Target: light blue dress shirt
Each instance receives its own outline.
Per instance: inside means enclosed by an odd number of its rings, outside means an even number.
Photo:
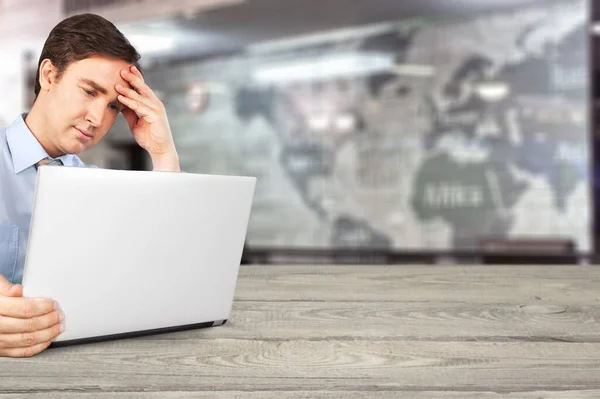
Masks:
[[[26,114],[22,114],[7,128],[0,128],[0,273],[12,283],[21,283],[28,239],[37,173],[36,163],[49,156],[29,129],[25,123]],[[85,164],[77,155],[68,154],[59,157],[65,166],[93,166]]]

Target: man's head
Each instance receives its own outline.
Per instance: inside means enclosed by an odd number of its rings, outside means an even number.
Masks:
[[[44,125],[43,132],[39,132],[50,155],[55,156],[66,153],[77,154],[97,143],[110,129],[124,106],[117,101],[116,84],[131,87],[121,76],[120,71],[134,65],[141,70],[138,62],[140,55],[115,25],[100,16],[92,14],[82,14],[65,19],[52,29],[45,43],[39,59],[35,88],[36,98],[32,112],[37,112]]]

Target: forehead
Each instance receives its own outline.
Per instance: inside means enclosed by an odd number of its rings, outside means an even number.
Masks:
[[[67,75],[71,78],[92,80],[110,90],[114,90],[114,85],[119,84],[129,86],[129,83],[121,77],[120,70],[129,68],[129,64],[122,60],[105,57],[93,56],[70,64],[65,71],[65,76]]]

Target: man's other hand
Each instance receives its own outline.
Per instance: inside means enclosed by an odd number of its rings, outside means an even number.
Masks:
[[[55,301],[50,299],[22,298],[23,286],[9,283],[4,276],[0,275],[0,357],[31,357],[45,350],[51,343],[64,329],[64,316]]]

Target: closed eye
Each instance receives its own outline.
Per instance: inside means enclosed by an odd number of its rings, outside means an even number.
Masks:
[[[94,91],[83,88],[82,88],[86,94],[92,97],[95,97],[96,93]]]

